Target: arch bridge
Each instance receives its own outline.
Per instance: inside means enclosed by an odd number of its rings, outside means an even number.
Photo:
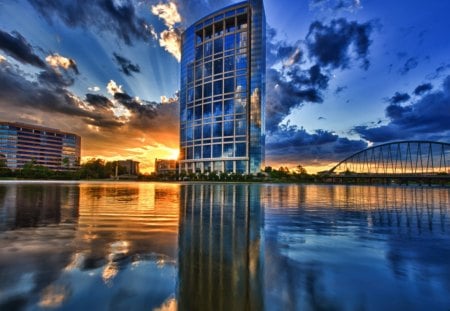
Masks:
[[[435,177],[448,179],[450,175],[450,143],[427,141],[400,141],[398,142],[392,142],[371,147],[354,154],[341,161],[328,172],[330,175],[347,176],[363,176],[374,177],[378,176],[391,177]]]

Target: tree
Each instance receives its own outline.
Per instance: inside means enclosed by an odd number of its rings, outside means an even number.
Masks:
[[[300,165],[297,165],[296,169],[298,174],[301,175],[307,175],[307,171],[306,170],[303,166],[299,164]]]

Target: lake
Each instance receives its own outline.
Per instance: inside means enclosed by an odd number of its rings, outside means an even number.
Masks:
[[[269,184],[171,183],[77,182],[0,182],[0,310],[285,310],[450,310],[450,188],[374,186]]]

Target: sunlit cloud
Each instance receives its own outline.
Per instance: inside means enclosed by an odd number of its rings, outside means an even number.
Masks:
[[[176,58],[179,63],[181,59],[181,35],[178,29],[170,29],[168,30],[164,30],[160,35],[160,37],[159,42],[161,47],[162,47]]]
[[[161,99],[161,103],[163,104],[167,104],[178,103],[178,98],[176,95],[175,97],[171,97],[161,96],[160,99]]]
[[[163,20],[164,23],[168,29],[161,32],[159,36],[159,42],[160,46],[164,48],[168,52],[174,56],[177,60],[179,62],[181,58],[181,33],[180,29],[176,28],[175,25],[181,23],[182,19],[178,11],[177,4],[170,2],[166,4],[161,3],[151,7],[151,13]],[[156,34],[153,28],[149,28],[152,35]]]
[[[151,7],[151,12],[158,17],[163,20],[165,25],[170,28],[173,28],[175,24],[180,23],[182,19],[181,20],[181,15],[179,14],[178,9],[176,4],[172,2],[170,2],[166,4],[160,3]]]
[[[6,58],[2,55],[0,53],[0,63],[4,62],[5,60],[6,62]]]
[[[111,79],[107,85],[107,89],[108,93],[114,96],[115,93],[123,93],[122,86],[117,84],[115,81],[112,80]]]
[[[48,64],[52,67],[56,69],[59,68],[63,68],[67,70],[69,69],[73,69],[76,73],[78,73],[78,69],[76,63],[73,59],[67,58],[58,54],[59,53],[53,53],[55,54],[48,55],[45,59]]]

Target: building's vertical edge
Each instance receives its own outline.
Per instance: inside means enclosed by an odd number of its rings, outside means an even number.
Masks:
[[[262,0],[251,0],[251,22],[250,75],[250,135],[249,139],[250,161],[250,173],[258,173],[264,165],[265,157],[265,93],[266,48],[265,47],[265,14]]]

